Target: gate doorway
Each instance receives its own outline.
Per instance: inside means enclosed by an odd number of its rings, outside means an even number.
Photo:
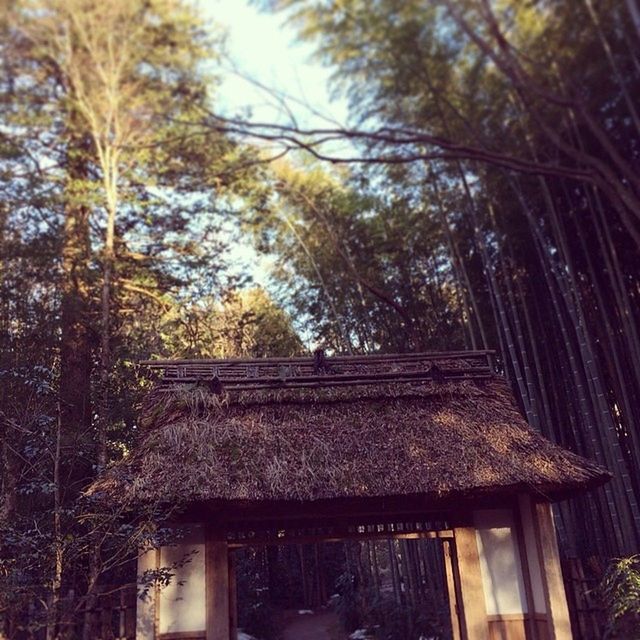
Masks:
[[[459,640],[461,636],[458,609],[459,595],[453,531],[437,528],[444,523],[411,521],[368,524],[333,524],[333,532],[322,532],[313,527],[234,532],[235,541],[230,542],[230,639],[256,638],[260,640],[376,640],[381,637],[396,640]]]

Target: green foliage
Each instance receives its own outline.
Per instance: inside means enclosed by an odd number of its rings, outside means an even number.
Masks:
[[[418,195],[408,194],[396,181],[380,177],[375,188],[367,185],[367,175],[345,171],[329,172],[316,165],[295,166],[281,163],[274,168],[277,192],[269,209],[256,214],[250,221],[258,248],[277,254],[276,274],[283,287],[282,297],[314,328],[316,341],[339,351],[357,351],[456,348],[464,343],[459,304],[453,283],[440,267],[444,259],[442,230],[412,200]]]
[[[278,636],[278,630],[275,617],[275,611],[270,596],[268,582],[261,550],[248,549],[244,551],[236,553],[237,593],[239,605],[238,614],[239,614],[238,625],[245,632],[261,640],[276,640]]]
[[[359,594],[354,588],[354,576],[346,572],[340,577],[336,586],[340,595],[336,603],[336,609],[346,630],[366,629],[371,638],[383,640],[396,640],[417,639],[424,637],[443,639],[448,637],[447,629],[443,629],[437,616],[423,603],[414,606],[408,602],[398,603],[388,595],[378,596],[371,588],[366,594]]]
[[[263,600],[256,598],[255,601],[247,603],[248,608],[244,616],[244,620],[242,628],[251,635],[261,640],[276,640],[278,636],[277,629],[274,620],[274,610]]]
[[[278,306],[263,289],[258,288],[225,291],[221,300],[206,298],[180,311],[178,322],[171,322],[169,326],[172,353],[188,357],[198,357],[221,358],[244,357],[291,356],[303,353],[302,344],[293,326],[290,316]]]
[[[640,638],[640,555],[634,555],[629,557],[616,559],[611,562],[598,589],[605,603],[608,619],[606,638],[624,638],[630,640]]]
[[[349,631],[353,631],[361,627],[366,621],[359,605],[358,593],[356,587],[356,576],[350,571],[346,569],[338,578],[336,582],[336,587],[339,597],[335,604],[336,610],[345,629]]]
[[[220,31],[202,22],[191,3],[170,0],[97,2],[90,0],[21,0],[9,3],[2,14],[0,98],[0,255],[0,635],[13,639],[43,632],[54,638],[62,624],[81,629],[83,607],[92,603],[99,585],[135,582],[135,560],[139,546],[162,539],[160,525],[167,511],[155,504],[127,516],[82,493],[100,469],[100,441],[106,430],[107,464],[127,454],[138,435],[138,406],[151,381],[141,376],[136,362],[156,355],[181,356],[191,349],[239,349],[238,353],[297,352],[301,346],[287,316],[263,293],[237,294],[230,306],[219,302],[235,281],[224,273],[227,244],[222,228],[233,221],[233,201],[242,193],[249,199],[255,184],[254,155],[222,134],[194,134],[192,125],[213,102],[217,82],[213,74],[223,46]],[[114,212],[113,276],[105,303],[101,288],[104,276],[107,214]],[[198,329],[213,311],[218,317],[215,334],[205,336]],[[110,351],[106,375],[102,349],[105,332]],[[161,583],[171,578],[170,568],[151,579]],[[108,309],[107,328],[99,314]]]
[[[421,600],[417,593],[410,593],[411,586],[405,584],[404,598],[400,601],[396,600],[392,592],[378,591],[370,584],[362,584],[355,573],[348,568],[338,578],[336,587],[339,597],[335,603],[336,608],[345,629],[352,632],[358,629],[365,629],[371,638],[383,640],[397,640],[418,639],[422,637],[441,639],[449,638],[450,630],[448,612],[444,610],[434,610],[433,603],[428,600]],[[429,588],[438,589],[437,585],[433,584]]]
[[[372,611],[374,623],[373,628],[374,632],[373,637],[382,640],[404,640],[408,638],[420,639],[424,637],[439,640],[449,639],[449,633],[442,629],[438,619],[424,605],[418,606],[413,606],[409,604],[399,604],[389,599],[378,602]]]
[[[3,390],[0,408],[0,419],[2,426],[3,459],[2,464],[2,484],[6,489],[13,488],[11,503],[7,499],[9,493],[5,493],[0,520],[0,611],[19,609],[34,599],[45,597],[53,572],[53,550],[55,542],[48,514],[42,507],[50,502],[53,488],[50,464],[42,462],[50,460],[55,441],[55,397],[51,372],[43,367],[24,367],[8,370],[0,370],[0,384]],[[73,554],[75,545],[72,537],[67,537],[63,542],[66,552]],[[7,517],[19,504],[24,508],[18,517]],[[29,621],[33,626],[43,622],[41,613],[40,619]]]

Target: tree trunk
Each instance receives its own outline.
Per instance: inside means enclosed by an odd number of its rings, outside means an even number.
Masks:
[[[640,8],[638,5],[637,0],[626,0],[626,4],[634,26],[637,35],[640,40]]]
[[[46,640],[55,640],[59,634],[60,612],[60,592],[62,584],[63,570],[63,545],[62,512],[60,468],[61,468],[62,418],[61,406],[58,402],[58,410],[54,456],[53,482],[54,487],[53,531],[54,537],[54,569],[48,606],[48,616],[46,632]]]
[[[594,8],[592,0],[584,0],[587,11],[593,23],[606,56],[618,84],[623,95],[625,103],[634,124],[636,130],[636,134],[640,134],[640,119],[634,103],[628,91],[623,75],[616,62],[610,45],[602,28],[599,17]]]
[[[65,503],[75,498],[82,489],[90,474],[90,465],[87,454],[91,445],[91,392],[93,336],[91,328],[89,266],[91,256],[89,219],[90,209],[85,203],[85,193],[88,176],[87,154],[89,143],[86,136],[78,133],[78,115],[70,114],[70,134],[67,153],[67,179],[65,187],[65,208],[64,231],[61,266],[62,270],[60,373],[59,391],[62,435],[61,450],[61,485],[62,499]]]

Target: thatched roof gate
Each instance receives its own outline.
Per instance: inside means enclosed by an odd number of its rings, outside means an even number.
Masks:
[[[549,502],[604,483],[611,475],[598,465],[552,443],[527,425],[505,380],[493,371],[490,351],[327,358],[321,351],[312,358],[208,361],[156,361],[145,364],[162,375],[141,410],[139,443],[130,455],[106,471],[90,491],[132,509],[145,502],[179,505],[186,521],[206,523],[207,575],[219,575],[229,549],[242,545],[356,537],[443,537],[452,548],[455,597],[465,609],[457,638],[488,638],[504,632],[515,638],[569,638],[568,621]],[[522,609],[514,617],[492,612],[487,589],[498,594],[513,577],[496,578],[506,562],[494,555],[507,553],[522,585]],[[230,631],[219,631],[219,617],[229,601],[221,596],[214,611],[207,608],[206,640],[227,640]],[[223,594],[227,582],[207,587]]]

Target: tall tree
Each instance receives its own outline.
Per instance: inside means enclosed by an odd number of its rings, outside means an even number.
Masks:
[[[48,385],[41,433],[12,409],[9,388],[2,395],[2,452],[8,464],[3,473],[2,545],[11,540],[27,540],[34,522],[42,534],[42,554],[36,559],[26,553],[4,574],[8,582],[26,580],[36,565],[40,573],[27,589],[6,590],[8,623],[45,624],[50,638],[64,635],[70,616],[93,603],[99,576],[120,566],[122,532],[103,528],[115,525],[111,514],[102,519],[100,533],[86,516],[87,505],[79,493],[99,468],[124,451],[135,435],[135,407],[140,389],[130,362],[149,356],[164,339],[153,333],[179,296],[211,295],[219,284],[224,243],[220,236],[221,212],[239,177],[247,176],[248,153],[224,139],[198,136],[185,127],[197,105],[208,104],[213,86],[206,65],[215,62],[219,41],[210,37],[191,7],[178,2],[43,2],[11,2],[3,16],[1,48],[6,75],[2,79],[1,197],[2,291],[2,375],[15,376],[22,367],[27,389],[44,377]],[[14,462],[35,449],[54,463],[13,478]],[[60,594],[71,590],[76,598],[60,608]],[[17,403],[28,391],[18,386]],[[42,602],[29,613],[29,602]],[[93,630],[85,624],[85,638]]]

